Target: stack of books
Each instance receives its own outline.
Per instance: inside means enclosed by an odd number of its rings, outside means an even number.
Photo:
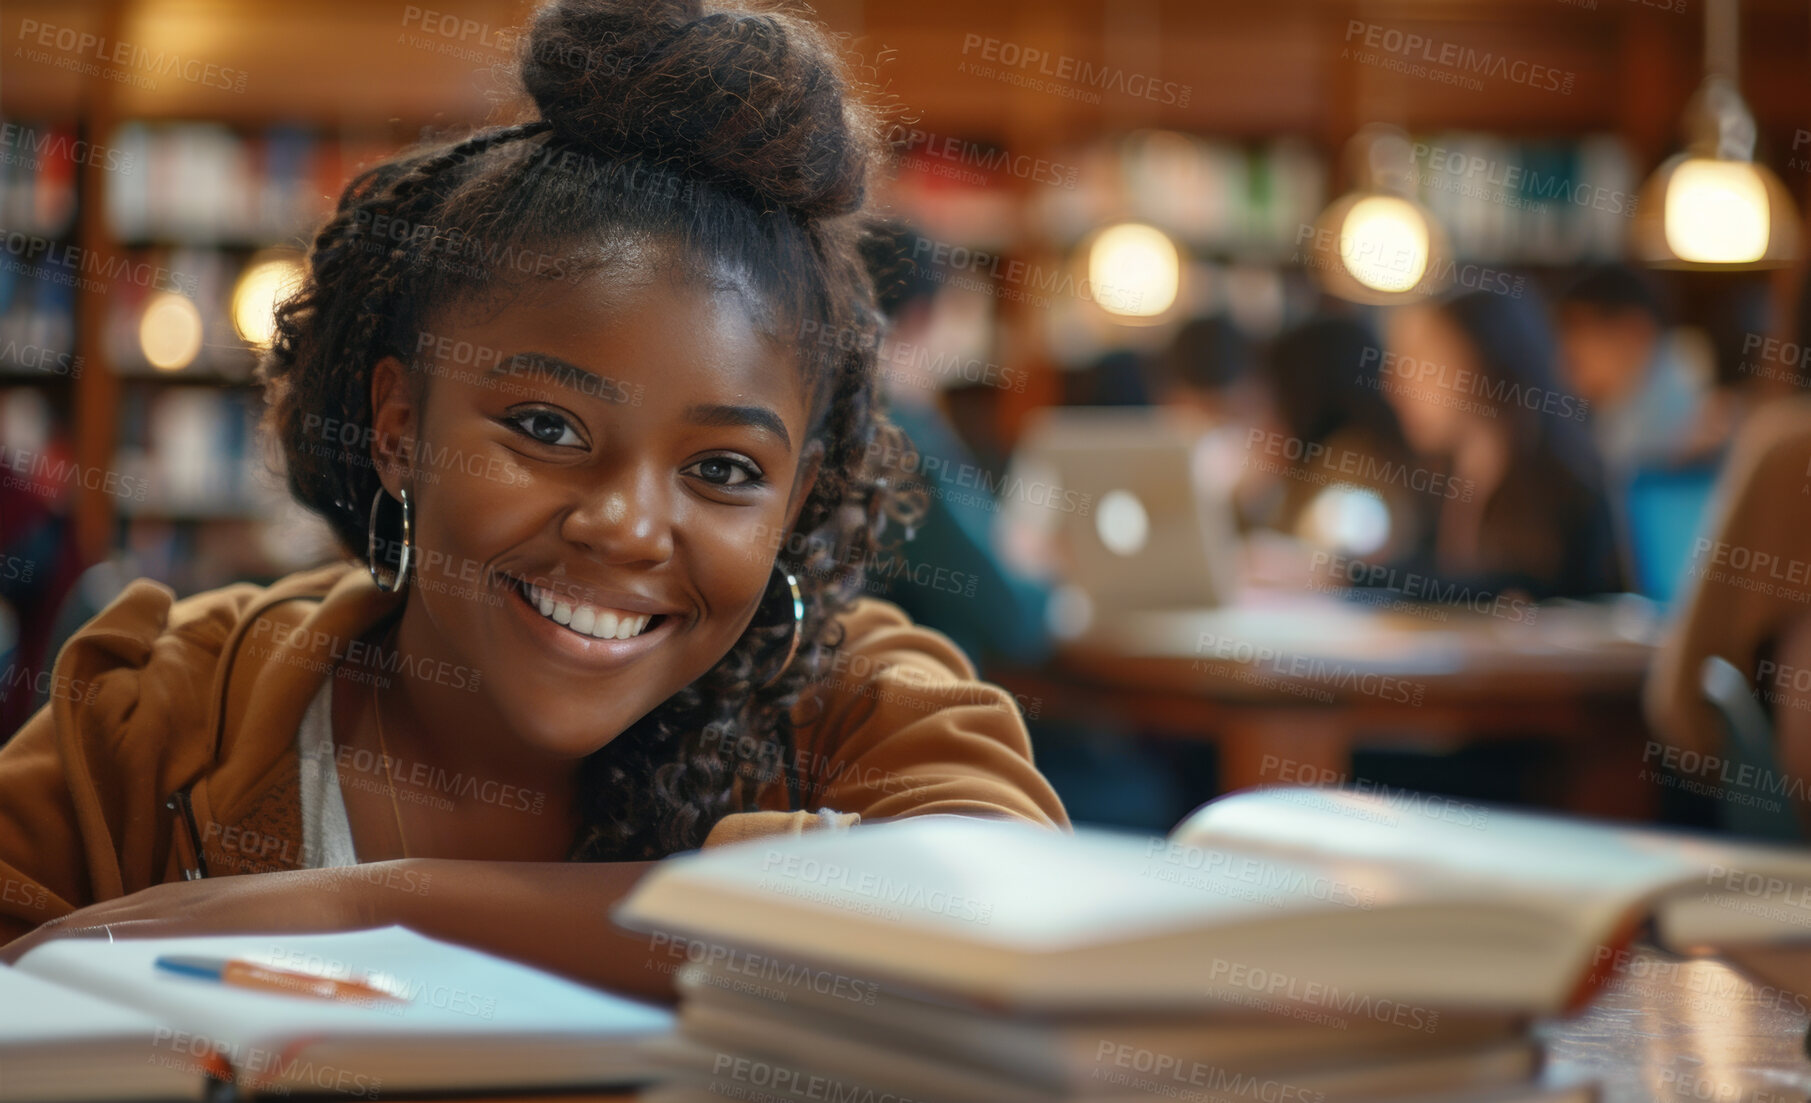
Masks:
[[[1635,933],[1650,921],[1664,944],[1689,947],[1792,937],[1758,917],[1779,911],[1749,894],[1805,892],[1811,861],[1793,852],[1538,817],[1421,795],[1274,789],[1241,793],[1205,806],[1164,839],[1079,829],[1073,836],[1029,825],[935,816],[715,849],[661,863],[616,914],[678,969],[679,1030],[663,1051],[669,1074],[645,1100],[678,1103],[720,1098],[878,1103],[1104,1103],[1135,1099],[1482,1103],[1591,1101],[1596,1087],[1545,1075],[1534,1026],[1585,1006]]]

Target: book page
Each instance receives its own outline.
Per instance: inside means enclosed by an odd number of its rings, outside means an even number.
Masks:
[[[44,979],[20,969],[0,966],[0,1102],[119,1098],[201,1098],[206,1077],[199,1062],[158,1045],[170,1033],[155,1017]]]
[[[1788,848],[1724,842],[1698,834],[1614,825],[1553,815],[1524,813],[1407,790],[1382,795],[1334,789],[1280,787],[1242,792],[1207,804],[1178,826],[1171,839],[1188,845],[1302,857],[1339,857],[1383,869],[1435,871],[1447,883],[1491,887],[1519,905],[1541,907],[1566,923],[1595,931],[1610,926],[1636,908],[1657,907],[1665,929],[1669,913],[1677,912],[1673,927],[1696,938],[1775,932],[1802,916],[1801,937],[1811,933],[1811,856]]]
[[[155,1017],[34,975],[31,971],[0,966],[0,1045],[8,1046],[89,1040],[151,1038],[159,1025]]]
[[[161,1023],[184,1032],[186,1048],[216,1049],[238,1068],[269,1060],[298,1039],[351,1039],[382,1050],[410,1040],[509,1037],[535,1039],[636,1037],[670,1030],[670,1012],[611,995],[479,951],[435,941],[396,925],[375,930],[309,935],[245,935],[129,940],[108,944],[89,940],[57,940],[39,946],[20,959],[18,969],[154,1015]],[[238,958],[289,970],[344,979],[360,978],[405,998],[400,1002],[343,1003],[228,986],[155,968],[155,960],[166,953]]]

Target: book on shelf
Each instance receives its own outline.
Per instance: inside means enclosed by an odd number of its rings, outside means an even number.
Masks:
[[[75,290],[64,265],[49,263],[54,258],[69,258],[69,246],[64,240],[73,228],[77,206],[76,180],[82,163],[98,153],[71,125],[0,118],[0,226],[7,227],[9,263],[0,264],[0,377],[79,377],[81,365],[75,354]]]

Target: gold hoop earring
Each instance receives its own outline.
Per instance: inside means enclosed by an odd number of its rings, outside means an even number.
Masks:
[[[408,586],[413,547],[412,504],[407,488],[399,488],[398,495],[401,507],[401,548],[398,566],[392,577],[387,580],[380,565],[379,539],[377,530],[379,507],[387,495],[380,486],[373,498],[368,522],[367,567],[373,580],[380,590],[392,593],[401,593]]]
[[[778,681],[796,656],[801,643],[804,605],[801,591],[796,577],[776,559],[773,569],[784,577],[790,592],[792,615],[792,625],[789,644],[784,658],[771,676],[757,688],[767,689]]]

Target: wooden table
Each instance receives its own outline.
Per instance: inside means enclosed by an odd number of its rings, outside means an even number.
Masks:
[[[1639,606],[1582,604],[1540,608],[1531,620],[1484,615],[1461,608],[1407,607],[1385,612],[1321,597],[1172,613],[1128,615],[1072,643],[1044,671],[990,671],[990,677],[1040,706],[1040,712],[1088,722],[1125,721],[1143,730],[1215,742],[1220,752],[1222,785],[1226,790],[1284,782],[1334,784],[1350,780],[1352,750],[1363,745],[1449,750],[1481,740],[1536,737],[1554,741],[1566,760],[1560,804],[1575,811],[1632,819],[1651,818],[1659,786],[1639,780],[1649,736],[1639,710],[1640,688],[1652,655],[1656,627]]]
[[[1803,994],[1804,985],[1783,987],[1755,982],[1717,960],[1674,961],[1648,950],[1636,954],[1582,1017],[1547,1027],[1549,1077],[1582,1075],[1603,1083],[1603,1103],[1654,1103],[1673,1100],[1712,1103],[1802,1103],[1811,1092],[1811,1067],[1804,1050],[1811,997]]]

